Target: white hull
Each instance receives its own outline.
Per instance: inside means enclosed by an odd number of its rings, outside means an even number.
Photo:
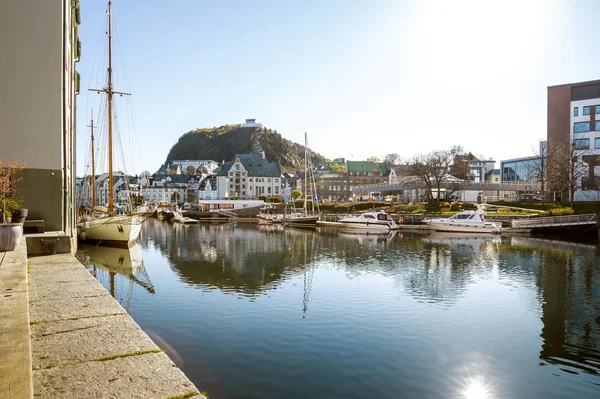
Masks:
[[[455,223],[441,219],[442,220],[431,220],[426,222],[430,229],[441,232],[472,233],[485,234],[500,234],[502,229],[499,225],[492,223],[487,222],[483,224],[477,224],[469,225],[465,223]]]
[[[357,222],[341,222],[341,228],[343,229],[361,231],[367,232],[372,231],[382,232],[386,232],[399,229],[398,225],[393,225],[389,226],[384,224],[380,224],[372,223],[369,224]]]
[[[101,245],[124,247],[130,247],[134,245],[141,231],[141,225],[144,219],[142,216],[136,215],[131,216],[127,215],[114,216],[96,219],[83,222],[78,225],[79,236],[82,241],[88,241],[97,243]]]

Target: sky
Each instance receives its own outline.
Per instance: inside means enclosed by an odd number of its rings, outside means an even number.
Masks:
[[[181,135],[193,129],[243,122],[247,118],[255,118],[293,142],[303,143],[306,131],[311,149],[331,159],[341,157],[355,161],[396,152],[405,160],[417,154],[459,145],[476,155],[497,161],[531,155],[546,134],[546,86],[600,79],[600,51],[596,50],[596,38],[600,37],[600,2],[589,0],[452,1],[438,0],[311,0],[209,1],[201,0],[145,1],[113,0],[115,90],[133,93],[116,99],[120,142],[128,149],[116,166],[132,174],[157,170]],[[77,106],[77,136],[78,176],[89,163],[89,115],[100,113],[102,96],[86,89],[103,87],[106,74],[106,1],[82,0],[79,32],[82,42],[82,59],[77,65],[82,84]],[[97,133],[97,146],[105,137]],[[95,172],[106,167],[101,161]]]

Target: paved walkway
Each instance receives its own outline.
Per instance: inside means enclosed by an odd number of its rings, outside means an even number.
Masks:
[[[28,304],[27,275],[27,250],[24,238],[16,251],[0,252],[0,398],[4,399],[13,398],[32,398],[32,393],[30,335]]]
[[[197,389],[164,353],[152,341],[94,277],[70,254],[29,258],[29,299],[34,398],[202,398]]]

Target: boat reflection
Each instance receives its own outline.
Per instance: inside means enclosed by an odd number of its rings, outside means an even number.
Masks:
[[[434,232],[423,238],[423,242],[449,246],[455,251],[470,251],[477,253],[481,251],[482,247],[492,244],[499,244],[501,241],[501,237],[496,235],[480,235],[464,233]]]
[[[139,243],[128,249],[98,246],[81,244],[78,253],[78,258],[96,277],[101,282],[108,288],[112,296],[117,298],[117,294],[115,286],[115,280],[117,276],[121,276],[129,280],[131,292],[134,283],[142,287],[150,294],[154,294],[155,290],[143,266],[142,254],[142,250]]]

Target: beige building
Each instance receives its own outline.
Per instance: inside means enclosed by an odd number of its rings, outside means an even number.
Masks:
[[[29,209],[29,219],[45,219],[46,231],[63,231],[75,238],[75,111],[75,103],[79,80],[75,68],[81,49],[77,33],[80,20],[79,1],[65,0],[2,0],[0,4],[0,48],[2,52],[0,59],[0,73],[2,84],[0,92],[0,157],[27,163],[21,184],[21,192],[24,198],[24,207]]]

